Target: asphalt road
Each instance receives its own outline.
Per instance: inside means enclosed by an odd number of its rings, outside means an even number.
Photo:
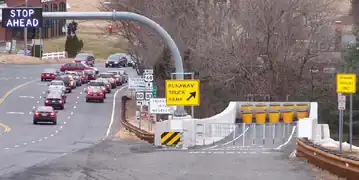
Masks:
[[[5,97],[0,100],[0,135],[0,177],[4,177],[6,174],[24,170],[26,168],[32,166],[45,160],[50,160],[59,157],[76,150],[88,147],[102,140],[106,135],[111,118],[113,108],[113,96],[116,90],[124,88],[120,87],[107,96],[105,103],[85,103],[85,99],[84,86],[76,88],[72,93],[68,94],[67,102],[64,110],[59,110],[58,119],[58,125],[32,125],[32,118],[33,117],[32,110],[37,106],[43,104],[45,92],[47,88],[47,82],[40,82],[40,75],[43,69],[51,67],[59,68],[59,65],[0,65],[0,80],[0,96]],[[102,67],[98,67],[99,71],[106,70]],[[130,71],[129,74],[132,75],[136,72]],[[26,86],[22,84],[29,82]]]

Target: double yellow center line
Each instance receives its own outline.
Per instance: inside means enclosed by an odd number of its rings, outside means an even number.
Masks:
[[[15,87],[7,92],[6,91],[5,95],[2,95],[4,96],[0,98],[0,104],[4,103],[3,102],[11,93],[20,88],[36,81],[37,80],[33,80]],[[8,126],[2,123],[0,123],[0,125],[3,129],[4,127],[4,132],[8,132],[11,131],[11,128]]]

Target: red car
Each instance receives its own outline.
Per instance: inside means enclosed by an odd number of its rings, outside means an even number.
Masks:
[[[101,101],[99,102],[103,103],[105,98],[103,91],[100,87],[92,87],[87,89],[86,102],[95,101]]]
[[[78,53],[74,59],[74,62],[77,63],[82,63],[93,67],[95,63],[95,58],[92,53],[79,53],[79,55]]]
[[[56,77],[58,73],[56,70],[57,69],[53,69],[49,68],[50,69],[45,69],[41,74],[41,81],[50,80],[54,80]]]
[[[76,71],[91,70],[95,70],[94,68],[86,65],[87,64],[77,63],[65,63],[67,64],[63,64],[60,68],[60,71],[64,72],[65,71]]]

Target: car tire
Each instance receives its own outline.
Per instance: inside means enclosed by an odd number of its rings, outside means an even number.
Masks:
[[[45,80],[41,78],[41,81],[43,81]]]
[[[57,121],[56,119],[53,123],[53,125],[57,125]]]
[[[87,104],[89,101],[87,98],[86,100]]]
[[[72,91],[72,89],[68,90],[69,93],[73,92]]]
[[[64,108],[64,106],[60,107],[61,110],[65,109]]]
[[[99,101],[101,102],[99,103],[104,103],[104,99],[103,99]]]
[[[36,124],[34,125],[38,124],[36,120],[33,120],[33,124]]]

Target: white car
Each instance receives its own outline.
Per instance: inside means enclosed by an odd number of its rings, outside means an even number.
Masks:
[[[58,89],[62,90],[64,93],[66,90],[66,88],[64,82],[59,80],[54,80],[52,81],[51,81],[48,88],[48,92],[52,91],[50,90]]]

